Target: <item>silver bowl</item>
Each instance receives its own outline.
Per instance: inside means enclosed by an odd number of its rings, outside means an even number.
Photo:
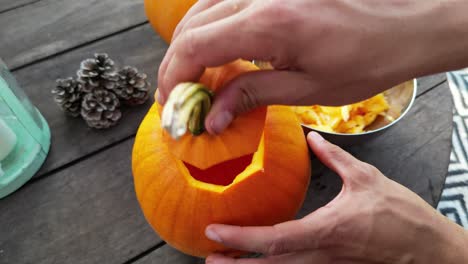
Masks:
[[[368,141],[384,133],[394,126],[403,118],[404,118],[411,108],[416,98],[417,92],[417,80],[415,79],[398,85],[384,92],[386,98],[390,107],[386,114],[390,116],[395,120],[391,121],[383,117],[378,117],[371,125],[367,127],[365,132],[353,134],[338,133],[332,132],[327,132],[315,129],[304,124],[301,124],[305,134],[315,130],[327,140],[335,144],[343,147],[360,144]]]

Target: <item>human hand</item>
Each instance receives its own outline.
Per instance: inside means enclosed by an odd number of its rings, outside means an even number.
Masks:
[[[243,75],[230,83],[217,95],[212,109],[206,119],[205,126],[210,134],[220,133],[239,114],[261,105],[278,104],[301,105],[344,105],[368,98],[375,94],[411,78],[468,64],[467,40],[468,18],[466,13],[468,2],[464,0],[439,0],[435,1],[419,0],[352,1],[342,0],[199,0],[177,26],[172,43],[160,67],[159,74],[160,101],[164,102],[173,87],[180,82],[198,80],[205,68],[222,65],[239,58],[270,61],[276,70],[255,72]]]
[[[338,147],[326,141],[314,132],[308,135],[309,144],[316,156],[327,166],[340,175],[343,181],[342,192],[330,203],[301,219],[265,227],[240,227],[214,224],[207,227],[206,234],[210,239],[217,241],[231,248],[249,252],[256,252],[266,254],[266,258],[256,259],[233,259],[218,254],[207,257],[206,264],[225,264],[310,263],[333,264],[374,263],[468,263],[468,235],[466,231],[440,214],[413,192],[386,177],[374,167],[358,160]]]

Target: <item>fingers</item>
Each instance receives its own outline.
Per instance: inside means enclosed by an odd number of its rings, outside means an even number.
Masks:
[[[279,264],[277,263],[286,264],[300,264],[309,263],[314,264],[316,263],[321,264],[325,264],[332,263],[331,258],[326,252],[318,251],[304,251],[302,252],[298,252],[287,254],[275,256],[271,256],[264,258],[248,258],[236,259],[217,254],[211,255],[206,259],[206,264]]]
[[[202,0],[194,4],[177,26],[171,42],[173,43],[176,38],[185,30],[201,26],[213,22],[231,15],[243,9],[245,5],[246,0],[235,0],[231,1],[215,0]],[[160,66],[158,79],[161,80],[165,75],[168,65],[171,60],[174,53],[172,48],[170,48]],[[159,94],[158,100],[162,105],[166,94],[163,92]],[[162,83],[161,81],[157,87],[162,87]]]
[[[164,102],[173,87],[179,83],[187,81],[194,81],[198,80],[206,67],[211,67],[226,64],[239,58],[243,58],[247,60],[257,59],[270,61],[272,56],[281,57],[286,55],[282,51],[274,50],[271,39],[263,38],[259,38],[256,32],[261,29],[255,29],[256,25],[251,23],[246,13],[241,12],[231,16],[206,25],[185,31],[172,43],[164,59],[162,64],[168,66],[160,68],[158,82]]]
[[[193,5],[178,24],[173,34],[172,38],[171,43],[175,40],[180,33],[187,21],[195,15],[219,3],[223,2],[223,0],[199,0]],[[161,63],[159,68],[158,79],[161,79],[166,70],[170,60],[164,59]],[[159,91],[157,99],[160,104],[164,103],[163,102],[163,97]],[[170,49],[164,58],[170,57]]]
[[[221,243],[228,247],[243,251],[261,253],[271,255],[276,255],[304,249],[305,245],[298,240],[305,238],[306,228],[299,220],[296,221],[292,221],[273,226],[255,227],[243,227],[224,225],[210,225],[206,230],[206,236],[213,240]]]
[[[288,240],[292,240],[291,233],[304,233],[304,229],[298,222],[292,223],[283,223],[283,227],[276,226],[254,227],[244,227],[221,225],[211,225],[206,230],[206,236],[215,241],[222,243],[228,247],[237,249],[242,251],[262,253],[271,255],[280,254],[291,251],[296,250],[296,248],[292,249],[292,243],[287,243]]]
[[[248,112],[259,106],[275,104],[301,104],[304,99],[307,98],[317,90],[317,85],[304,74],[298,72],[276,71],[258,71],[244,74],[234,80],[228,84],[217,94],[212,108],[205,121],[205,126],[209,133],[214,134],[219,134],[224,130],[235,117],[243,113]]]
[[[242,10],[247,6],[247,0],[233,0],[229,1],[213,0],[203,1],[199,4],[197,4],[191,9],[180,23],[179,23],[173,36],[172,44],[181,32],[182,32],[202,26],[225,18],[237,13]],[[164,78],[170,61],[172,60],[175,50],[170,48],[167,53],[159,69],[159,77]],[[164,97],[166,94],[162,92],[161,96]],[[161,100],[159,97],[157,101]],[[176,43],[172,45],[178,45]]]
[[[173,40],[182,32],[191,29],[205,25],[230,16],[239,12],[243,10],[247,6],[250,1],[246,0],[232,0],[228,1],[214,0],[203,2],[203,5],[198,6],[192,10],[192,8],[180,23],[179,23],[173,36]]]
[[[222,0],[199,0],[193,5],[178,24],[173,34],[172,40],[171,42],[175,41],[174,40],[181,31],[188,20],[189,20],[194,16],[215,5],[224,1]]]
[[[271,226],[242,227],[236,226],[214,224],[207,227],[205,231],[206,236],[210,239],[226,246],[226,247],[248,252],[262,253],[271,256],[313,249],[317,249],[322,245],[326,245],[326,241],[318,241],[325,237],[334,228],[334,224],[330,224],[330,217],[336,216],[332,209],[324,208],[316,211],[308,216],[308,221],[298,220],[290,221]]]
[[[377,179],[379,175],[383,175],[379,171],[372,166],[357,159],[350,154],[339,147],[327,141],[316,132],[310,132],[307,137],[308,143],[312,150],[320,161],[329,168],[339,174],[343,181],[345,187],[349,189],[358,188],[366,188]]]

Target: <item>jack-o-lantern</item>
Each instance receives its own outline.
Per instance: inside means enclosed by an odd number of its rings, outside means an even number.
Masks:
[[[136,195],[146,219],[164,241],[183,252],[195,256],[203,257],[213,252],[231,252],[227,248],[206,238],[204,231],[208,224],[216,223],[246,226],[270,225],[293,219],[303,203],[310,178],[310,164],[308,148],[299,122],[290,108],[285,106],[272,106],[261,108],[240,116],[221,134],[215,135],[199,132],[203,122],[196,125],[197,121],[202,120],[208,109],[194,110],[194,98],[207,98],[206,91],[195,90],[175,98],[193,108],[180,111],[190,113],[190,120],[193,124],[190,131],[197,135],[187,133],[175,141],[161,122],[161,118],[172,96],[168,100],[164,109],[155,102],[144,119],[138,131],[134,145],[132,162]],[[210,89],[215,93],[231,80],[242,73],[258,69],[254,65],[247,61],[239,60],[221,67],[207,69],[199,82]]]

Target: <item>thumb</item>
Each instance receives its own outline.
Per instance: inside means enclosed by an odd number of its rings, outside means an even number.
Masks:
[[[302,219],[288,221],[271,226],[248,226],[244,227],[228,225],[214,224],[209,225],[205,230],[205,235],[210,239],[233,249],[248,252],[262,253],[266,255],[279,255],[313,249],[319,249],[323,246],[328,245],[328,240],[331,234],[337,227],[337,211],[331,207],[322,207]]]
[[[319,160],[326,166],[338,174],[343,181],[343,185],[347,187],[347,190],[354,190],[367,188],[380,179],[384,177],[376,168],[366,163],[359,160],[341,148],[325,140],[321,135],[316,132],[310,132],[307,137],[307,140],[310,147]]]
[[[205,126],[210,134],[219,134],[232,122],[235,117],[243,113],[248,112],[257,107],[274,104],[281,104],[285,105],[300,104],[303,99],[310,98],[314,98],[310,96],[317,91],[316,86],[305,74],[299,72],[266,70],[268,71],[258,71],[246,73],[233,80],[216,95],[213,106],[205,121]]]

